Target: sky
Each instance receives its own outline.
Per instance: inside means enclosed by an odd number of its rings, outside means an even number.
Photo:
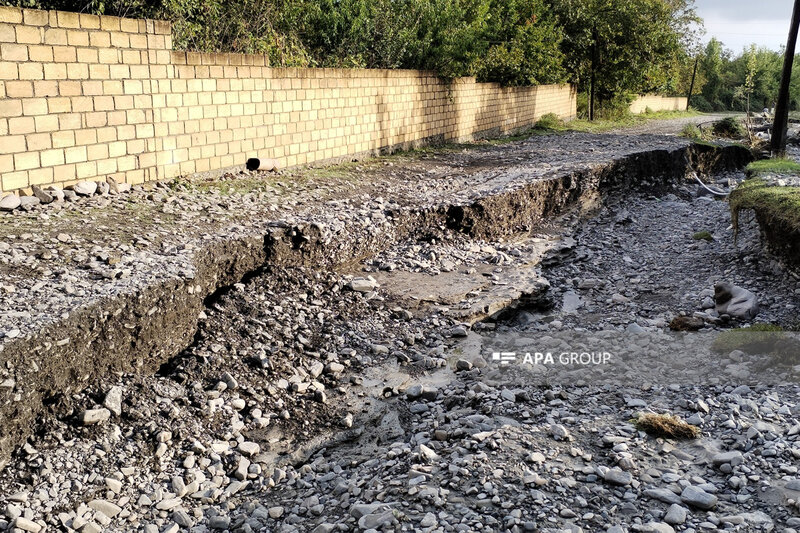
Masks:
[[[703,42],[708,42],[712,36],[723,42],[726,48],[738,53],[751,43],[777,50],[786,45],[793,4],[793,0],[695,0],[696,11],[704,20],[706,33],[702,38]]]

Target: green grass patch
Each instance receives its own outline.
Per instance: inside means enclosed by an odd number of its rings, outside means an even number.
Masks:
[[[739,215],[742,210],[749,209],[756,211],[763,220],[785,224],[800,231],[800,187],[790,187],[770,186],[760,178],[751,178],[741,183],[729,196],[729,203],[734,232],[738,232],[738,225]],[[793,168],[787,164],[781,164],[780,168]],[[759,166],[753,172],[761,172],[763,167]],[[750,172],[750,165],[747,170]]]
[[[766,159],[753,162],[746,167],[747,174],[752,177],[757,177],[769,174],[791,175],[796,176],[800,175],[800,163],[784,158],[778,158],[774,159]]]
[[[694,233],[692,237],[695,240],[706,240],[706,241],[710,242],[714,239],[713,238],[712,234],[708,231],[701,231]]]
[[[577,119],[567,122],[558,123],[550,119],[546,119],[547,115],[543,116],[537,124],[533,134],[545,132],[550,133],[556,133],[568,131],[591,133],[600,133],[617,129],[636,126],[654,120],[661,120],[692,117],[703,115],[695,110],[691,109],[687,111],[662,111],[645,113],[636,115],[632,114],[627,114],[619,118],[609,119],[598,119],[591,121],[584,119]]]
[[[694,124],[688,124],[680,131],[680,136],[686,138],[691,139],[695,141],[702,141],[708,138],[708,135],[701,128]]]
[[[749,327],[732,329],[721,332],[714,340],[711,349],[725,355],[737,349],[745,354],[770,356],[770,361],[775,364],[782,365],[796,365],[800,360],[800,340],[795,331],[789,331],[778,325],[763,323],[756,323]]]

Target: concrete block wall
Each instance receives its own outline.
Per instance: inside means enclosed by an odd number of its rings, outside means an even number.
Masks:
[[[254,156],[278,158],[282,166],[301,165],[433,140],[462,140],[493,133],[506,133],[530,126],[543,114],[554,113],[568,120],[576,115],[575,89],[569,85],[511,88],[461,79],[448,86],[429,71],[270,68],[264,55],[173,52],[169,22],[1,7],[0,16],[0,191],[27,191],[33,185],[67,185],[83,180],[113,177],[119,182],[137,183],[233,167]]]
[[[685,111],[687,107],[687,97],[668,97],[650,94],[652,95],[640,95],[630,105],[630,112],[636,114],[644,113],[648,108],[653,111]]]

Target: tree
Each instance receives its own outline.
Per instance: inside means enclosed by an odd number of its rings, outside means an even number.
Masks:
[[[691,0],[548,0],[548,5],[558,16],[566,34],[562,46],[570,79],[578,84],[580,89],[595,93],[600,104],[609,107],[627,107],[628,98],[632,93],[658,91],[676,85],[674,78],[676,63],[697,36],[691,31],[691,24],[698,21],[693,9]]]
[[[800,0],[795,0],[790,28],[788,36],[778,101],[776,107],[775,116],[771,141],[771,146],[773,153],[782,154],[785,150],[788,120],[789,90],[790,80],[798,31],[800,28]]]

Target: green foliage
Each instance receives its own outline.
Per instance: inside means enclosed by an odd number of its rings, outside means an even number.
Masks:
[[[680,136],[683,137],[694,140],[704,140],[708,137],[703,130],[694,124],[688,124],[681,130]]]
[[[564,123],[555,113],[549,113],[542,116],[536,123],[534,127],[537,129],[546,130],[558,130],[563,129]]]
[[[714,111],[714,108],[710,102],[702,95],[693,95],[690,100],[690,106],[698,111],[708,113]]]
[[[747,132],[743,125],[734,117],[726,117],[725,119],[714,122],[712,129],[715,136],[736,139],[740,139],[746,136]]]
[[[715,111],[729,110],[746,111],[749,105],[753,112],[759,112],[764,108],[772,108],[777,98],[783,58],[782,52],[751,46],[742,51],[739,55],[734,56],[731,51],[724,49],[719,41],[712,38],[706,47],[699,64],[698,75],[703,79],[702,94]],[[796,58],[790,88],[791,100],[790,104],[793,109],[800,107],[800,72],[800,59]]]
[[[659,92],[676,92],[682,65],[688,64],[688,50],[696,38],[690,29],[697,19],[690,0],[546,0],[564,28],[565,37],[562,45],[570,80],[578,84],[580,92],[588,91],[593,78],[595,82],[595,92],[601,108],[612,108],[612,116],[622,105],[622,101],[636,93]]]
[[[747,174],[751,177],[756,177],[770,174],[775,175],[775,174],[795,176],[800,175],[800,163],[784,158],[776,158],[772,159],[764,159],[750,163],[746,168]]]
[[[705,231],[700,231],[693,234],[692,238],[695,240],[705,240],[709,242],[710,242],[714,239],[713,238],[712,234],[708,231],[703,230]]]
[[[761,179],[754,177],[741,183],[729,196],[729,203],[734,231],[738,232],[738,219],[741,211],[746,209],[755,210],[764,221],[778,222],[785,227],[800,231],[800,187],[791,187],[771,186]],[[786,161],[776,164],[770,168],[777,169],[774,173],[789,173],[800,174],[800,165]],[[754,166],[753,162],[748,168],[750,175],[755,176],[771,173],[768,166]]]

